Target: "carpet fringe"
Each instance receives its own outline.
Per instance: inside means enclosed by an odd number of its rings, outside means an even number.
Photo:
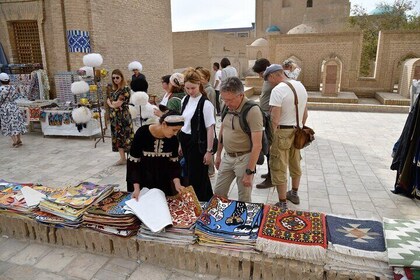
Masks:
[[[329,243],[327,248],[332,252],[336,252],[345,255],[362,258],[367,258],[375,260],[384,262],[388,262],[388,256],[386,251],[384,252],[368,251],[356,249],[340,245],[333,244]]]
[[[313,246],[303,245],[291,244],[283,242],[274,241],[264,238],[258,237],[256,243],[256,249],[265,253],[271,253],[283,257],[297,260],[308,261],[314,261],[317,263],[324,261],[326,257],[326,250],[320,246],[311,245]]]

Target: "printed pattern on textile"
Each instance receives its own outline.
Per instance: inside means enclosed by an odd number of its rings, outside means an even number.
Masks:
[[[408,220],[388,219],[384,218],[384,228],[386,245],[388,253],[389,264],[390,266],[407,267],[413,267],[420,268],[420,221]]]
[[[75,30],[67,30],[67,37],[69,52],[76,52],[89,53],[91,52],[90,37],[89,32],[87,31]]]
[[[325,215],[321,213],[289,210],[283,210],[277,206],[267,205],[264,208],[264,218],[258,236],[264,238],[283,242],[301,245],[320,246],[327,249],[326,224]]]
[[[88,210],[89,213],[93,213],[101,215],[117,216],[122,215],[126,215],[124,209],[122,208],[126,205],[125,204],[126,201],[131,199],[131,194],[126,192],[114,192],[113,194],[94,205],[90,208]]]
[[[247,203],[239,201],[231,200],[225,198],[217,195],[214,195],[207,205],[207,207],[197,221],[197,225],[207,230],[214,232],[218,232],[226,234],[250,236],[251,239],[256,239],[259,227],[261,223],[263,204],[257,203]]]
[[[170,196],[166,198],[174,227],[183,228],[189,228],[194,225],[198,218],[201,214],[202,210],[197,197],[192,186],[189,186],[180,193],[174,196]]]

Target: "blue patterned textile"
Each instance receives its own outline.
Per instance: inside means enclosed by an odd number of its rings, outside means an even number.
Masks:
[[[69,52],[75,52],[90,53],[91,51],[90,40],[90,36],[88,31],[74,30],[68,30],[67,33],[67,37]]]

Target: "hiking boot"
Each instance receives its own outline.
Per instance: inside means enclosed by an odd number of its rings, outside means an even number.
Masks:
[[[267,178],[262,182],[256,185],[256,188],[261,189],[265,189],[273,187],[271,180],[271,178],[269,177]]]
[[[288,191],[286,195],[286,199],[290,201],[294,204],[300,204],[300,199],[298,195],[295,195],[291,192],[293,191]]]
[[[261,178],[265,179],[270,177],[270,173],[265,173],[267,174],[263,174],[262,173]]]
[[[274,205],[280,208],[282,210],[287,210],[287,203],[278,202]]]

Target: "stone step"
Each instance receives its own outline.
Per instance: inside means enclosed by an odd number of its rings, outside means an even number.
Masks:
[[[381,102],[381,104],[388,105],[395,105],[406,106],[410,106],[410,99],[402,96],[400,94],[387,92],[378,92],[375,94],[375,98]]]

